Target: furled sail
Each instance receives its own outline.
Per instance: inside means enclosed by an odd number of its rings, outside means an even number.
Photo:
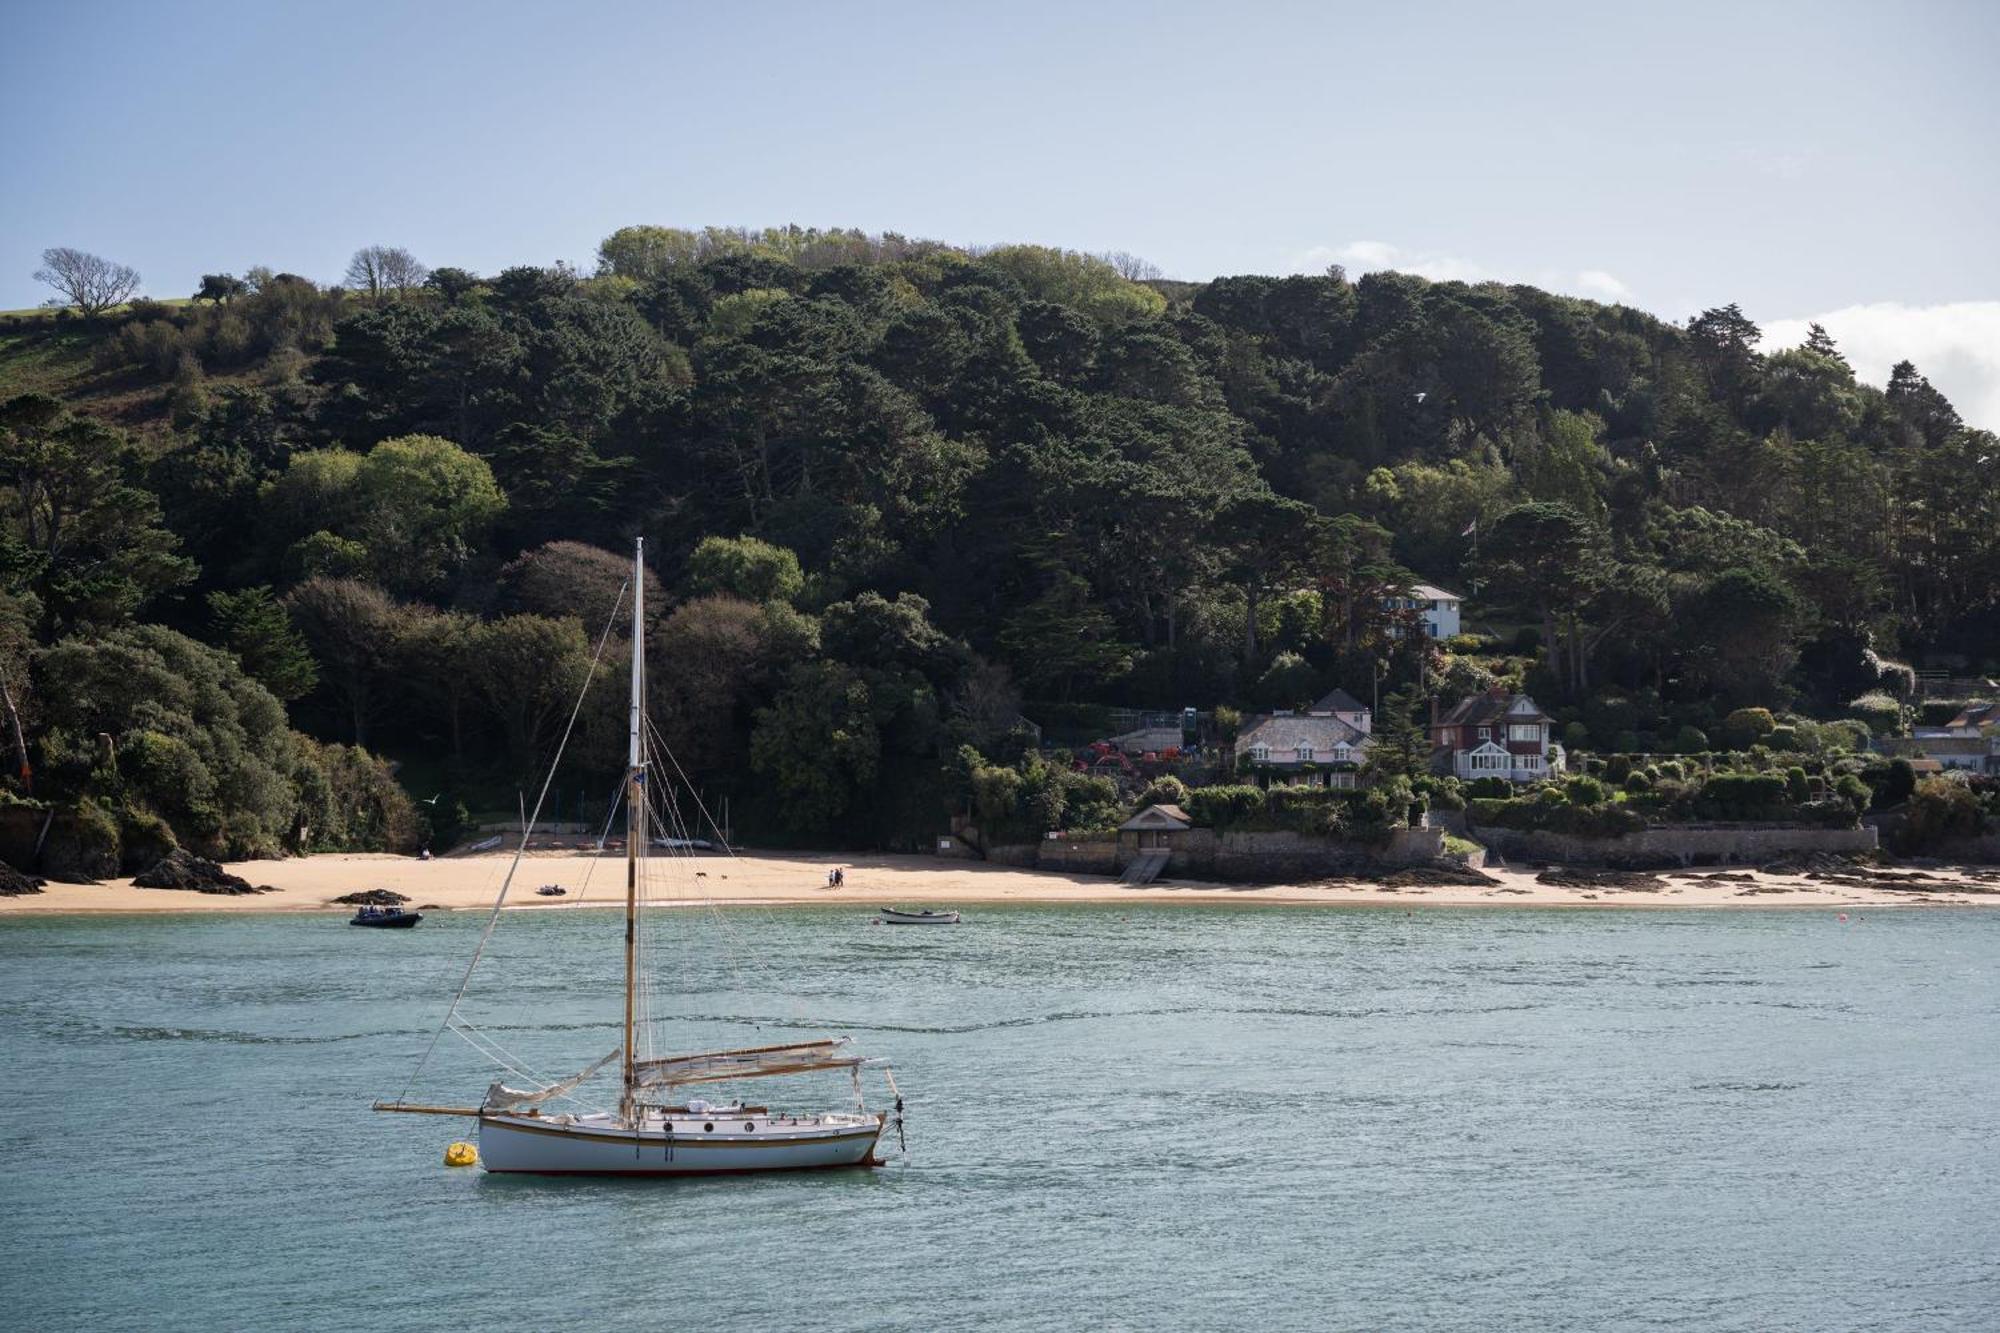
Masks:
[[[799,1043],[690,1054],[638,1062],[634,1066],[634,1087],[674,1086],[825,1070],[852,1069],[876,1062],[850,1053],[851,1039],[844,1037]]]
[[[536,1106],[574,1090],[612,1062],[620,1058],[622,1051],[614,1050],[581,1072],[537,1090],[523,1090],[511,1088],[497,1081],[490,1086],[483,1103],[483,1108],[490,1111],[523,1109]]]

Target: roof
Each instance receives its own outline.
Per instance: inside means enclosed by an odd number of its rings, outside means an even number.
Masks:
[[[1147,727],[1109,737],[1110,743],[1120,749],[1130,753],[1138,753],[1181,747],[1185,738],[1183,730],[1178,726],[1168,727]]]
[[[2000,724],[2000,703],[1988,702],[1980,702],[1969,705],[1944,725],[1949,728],[1979,728],[1991,724]]]
[[[1420,583],[1412,586],[1410,592],[1414,598],[1425,600],[1463,601],[1462,595],[1432,585]]]
[[[1530,697],[1522,694],[1496,694],[1490,692],[1463,699],[1438,719],[1438,726],[1496,725],[1509,716],[1539,720],[1544,716]],[[1520,705],[1525,705],[1525,711],[1520,710]]]
[[[1878,739],[1874,744],[1877,752],[1894,756],[1985,756],[1992,752],[1997,739],[1982,736],[1927,736],[1907,738],[1887,737]]]
[[[1952,756],[1984,756],[1990,753],[1992,744],[1986,737],[1940,737],[1923,739],[1914,748],[1924,755],[1931,757]]]
[[[1193,827],[1193,821],[1178,804],[1155,804],[1145,808],[1119,826],[1121,831],[1134,830],[1165,830],[1172,831],[1185,830]]]
[[[1239,734],[1235,749],[1240,754],[1255,745],[1267,746],[1273,752],[1291,753],[1306,745],[1317,751],[1333,749],[1342,743],[1357,749],[1368,742],[1368,735],[1352,725],[1331,715],[1274,715],[1258,720]]]
[[[1325,695],[1313,704],[1310,711],[1315,714],[1369,712],[1369,708],[1343,689],[1336,688]]]

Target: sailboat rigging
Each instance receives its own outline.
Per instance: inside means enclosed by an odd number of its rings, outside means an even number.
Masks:
[[[879,1165],[878,1149],[891,1114],[867,1109],[860,1076],[865,1068],[881,1069],[893,1098],[900,1142],[903,1100],[885,1061],[860,1056],[846,1036],[653,1058],[642,1053],[637,1042],[642,984],[639,927],[642,908],[653,753],[645,717],[644,548],[640,539],[635,556],[631,601],[633,630],[627,771],[624,776],[626,859],[621,1046],[573,1075],[523,1090],[495,1080],[477,1107],[420,1105],[401,1100],[374,1102],[376,1111],[476,1117],[481,1163],[488,1171],[545,1174],[681,1175]],[[722,1102],[687,1095],[686,1089],[741,1080],[845,1071],[853,1087],[853,1110],[789,1114],[737,1100]],[[543,1108],[576,1092],[616,1060],[621,1072],[615,1110],[552,1114]],[[456,1015],[466,987],[462,983],[443,1024],[515,1073],[520,1071]],[[520,860],[517,853],[466,976],[476,967]]]

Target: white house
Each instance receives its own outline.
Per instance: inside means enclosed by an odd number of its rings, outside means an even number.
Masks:
[[[1392,611],[1414,611],[1429,638],[1436,639],[1452,638],[1460,633],[1462,596],[1429,584],[1415,584],[1403,595],[1385,598],[1385,606]],[[1401,637],[1402,628],[1397,625],[1391,629],[1392,636]]]
[[[1255,772],[1289,778],[1305,777],[1309,782],[1349,790],[1358,784],[1357,774],[1372,740],[1366,728],[1367,710],[1360,710],[1364,726],[1357,726],[1328,712],[1302,715],[1283,713],[1254,719],[1238,735],[1234,749],[1240,765],[1246,763]]]
[[[1309,710],[1309,717],[1331,717],[1344,723],[1365,735],[1372,734],[1372,710],[1343,689],[1336,688],[1316,701]]]

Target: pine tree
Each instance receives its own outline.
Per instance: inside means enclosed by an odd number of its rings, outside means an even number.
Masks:
[[[1428,731],[1419,717],[1424,698],[1416,686],[1389,695],[1375,720],[1365,768],[1370,781],[1420,775],[1428,770],[1431,747]]]
[[[302,697],[317,684],[318,668],[304,640],[268,586],[254,586],[237,592],[217,591],[207,597],[219,645],[236,654],[245,672],[255,678],[281,700],[289,701]]]
[[[1821,324],[1815,322],[1809,325],[1809,335],[1804,344],[1805,349],[1835,361],[1847,368],[1850,364],[1840,351],[1832,338]]]

